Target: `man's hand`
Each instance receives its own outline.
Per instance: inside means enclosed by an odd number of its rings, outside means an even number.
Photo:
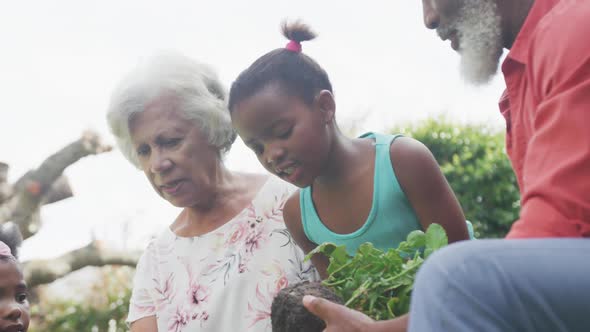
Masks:
[[[342,305],[337,304],[324,299],[306,295],[303,299],[303,304],[309,311],[323,320],[326,324],[326,328],[323,332],[352,332],[369,331],[369,327],[374,324],[374,320],[360,312],[348,308]]]

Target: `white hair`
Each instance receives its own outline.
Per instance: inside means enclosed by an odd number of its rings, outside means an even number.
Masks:
[[[138,157],[132,143],[129,127],[129,122],[133,116],[145,110],[147,106],[163,96],[171,96],[179,102],[179,110],[199,127],[211,145],[217,148],[221,157],[228,152],[236,138],[236,134],[232,126],[227,105],[226,91],[212,68],[182,55],[171,53],[161,53],[147,59],[126,75],[112,93],[107,115],[107,121],[121,151],[126,158],[136,167],[140,168]]]
[[[460,23],[459,33],[461,38],[461,43],[459,52],[461,53],[461,73],[465,80],[477,85],[487,83],[496,74],[503,48],[500,16],[495,2],[486,0],[467,1],[463,9],[462,19]]]
[[[496,2],[491,0],[460,0],[455,14],[452,18],[450,22],[437,28],[438,35],[447,37],[454,32],[458,33],[459,41],[459,52],[461,56],[460,70],[463,78],[467,81],[477,85],[489,82],[496,73],[503,50],[503,45],[500,14],[499,14]]]

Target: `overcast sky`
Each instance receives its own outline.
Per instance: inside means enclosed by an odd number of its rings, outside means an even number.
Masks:
[[[20,1],[4,2],[0,15],[0,159],[11,164],[9,179],[14,180],[27,170],[38,166],[45,157],[77,138],[87,128],[95,129],[109,142],[114,142],[105,123],[105,112],[111,91],[119,79],[142,58],[162,50],[178,52],[214,66],[227,86],[244,69],[259,56],[286,43],[279,31],[279,24],[284,18],[303,19],[319,34],[319,38],[303,45],[304,52],[317,60],[329,74],[335,89],[338,119],[342,126],[357,125],[359,131],[382,131],[394,125],[444,113],[457,122],[484,122],[501,128],[504,122],[497,110],[497,100],[503,88],[503,81],[499,76],[487,87],[473,88],[464,84],[458,74],[458,56],[431,31],[425,29],[422,22],[421,0],[314,1],[310,0],[190,1],[127,1],[123,0],[83,1],[57,1]],[[44,207],[42,211],[44,226],[36,236],[26,241],[22,253],[22,259],[50,257],[84,245],[94,236],[114,246],[143,247],[150,235],[169,224],[178,212],[155,194],[142,174],[127,163],[118,151],[86,158],[66,170],[76,197]],[[254,156],[238,141],[227,159],[228,166],[235,170],[263,171]],[[123,241],[124,233],[129,235],[129,241]]]

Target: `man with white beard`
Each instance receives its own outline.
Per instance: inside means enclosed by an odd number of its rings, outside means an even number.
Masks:
[[[496,73],[499,60],[504,48],[502,37],[501,20],[496,2],[487,0],[463,0],[455,2],[461,6],[454,12],[450,13],[450,17],[443,22],[426,22],[427,25],[437,24],[436,31],[442,40],[451,40],[451,47],[461,54],[461,73],[466,80],[475,84],[487,83]],[[432,6],[436,6],[436,1],[430,1]],[[438,18],[425,18],[430,21]]]
[[[487,82],[495,75],[503,49],[510,50],[501,67],[507,87],[498,104],[507,124],[506,145],[521,191],[521,213],[505,240],[488,240],[468,241],[451,245],[433,254],[420,270],[414,288],[409,319],[409,332],[447,331],[590,331],[590,127],[590,0],[422,0],[425,25],[445,40],[461,55],[461,71],[464,78],[471,83],[480,84]],[[327,322],[327,332],[366,331],[406,331],[405,319],[375,322],[360,313],[321,299],[307,296],[303,305]]]

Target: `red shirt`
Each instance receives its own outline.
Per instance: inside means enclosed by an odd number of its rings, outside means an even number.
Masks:
[[[498,105],[507,122],[507,151],[516,174],[521,194],[521,214],[509,233],[507,238],[562,237],[590,237],[590,0],[536,0],[502,67],[507,87]]]

